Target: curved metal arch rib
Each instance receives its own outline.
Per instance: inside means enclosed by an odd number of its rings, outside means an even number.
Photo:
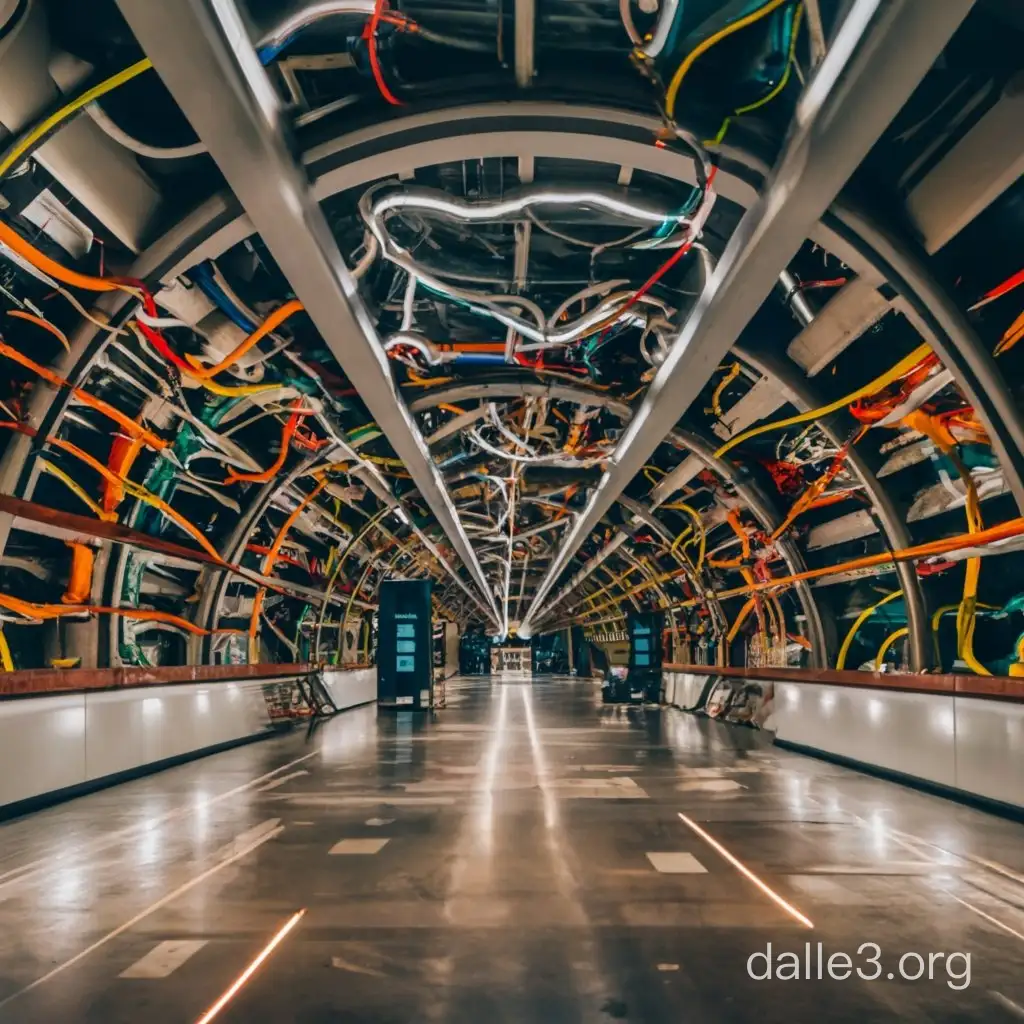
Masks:
[[[547,145],[553,155],[563,155],[566,139],[583,146],[583,158],[621,162],[644,168],[651,161],[653,173],[673,173],[685,180],[687,160],[674,153],[676,164],[670,167],[666,153],[648,145],[653,119],[608,107],[539,103],[460,105],[401,117],[334,139],[309,151],[303,160],[317,179],[316,194],[321,198],[374,176],[389,174],[401,150],[402,163],[417,166],[436,152],[438,160],[457,159],[460,145],[477,153],[481,146],[503,156],[518,145],[539,152],[538,141]],[[204,257],[218,254],[254,230],[233,195],[219,194],[211,197],[155,244],[138,261],[134,274],[152,281],[169,279]],[[866,261],[901,274],[895,286],[902,296],[929,303],[919,290],[929,284],[895,260],[887,264],[884,249],[871,250],[859,235],[865,224],[841,212],[837,220],[826,214],[821,241],[856,269]],[[764,171],[764,163],[747,153],[731,150],[733,163],[724,165],[718,177],[719,191],[743,205],[749,203]],[[74,339],[73,352],[63,364],[75,370],[65,374],[77,381],[84,379],[107,337],[87,325]],[[61,395],[45,396],[40,388],[38,406],[51,434],[59,423],[64,404]],[[1008,446],[1007,477],[1020,504],[1019,492],[1012,481],[1021,477],[1010,466],[1017,445]],[[958,351],[964,343],[962,330],[955,331],[950,342]],[[25,478],[4,488],[24,494]],[[992,436],[1005,438],[1005,433],[995,429]]]
[[[489,399],[544,396],[585,406],[600,406],[619,418],[624,424],[632,421],[635,411],[626,401],[575,384],[559,382],[544,383],[533,380],[516,379],[512,374],[504,374],[502,380],[448,385],[434,389],[410,403],[410,411],[415,414],[445,403],[456,403],[474,398]],[[694,454],[706,467],[732,486],[765,531],[772,532],[782,521],[770,499],[751,480],[746,480],[730,460],[714,458],[716,444],[692,431],[669,430],[664,441]],[[828,647],[823,622],[811,588],[804,582],[795,587],[806,621],[811,644],[813,667],[828,667]],[[802,555],[792,540],[782,538],[776,547],[792,574],[800,573],[805,567]]]
[[[864,453],[852,445],[847,454],[847,464],[861,481],[890,548],[899,549],[910,546],[911,538],[904,517],[889,494],[880,483]],[[896,568],[906,603],[911,642],[910,647],[911,671],[926,672],[932,667],[934,654],[931,641],[927,605],[920,579],[912,563],[899,563]],[[733,351],[766,377],[776,380],[787,393],[790,401],[801,413],[821,407],[825,404],[813,383],[803,376],[800,370],[785,359],[736,345]],[[841,416],[834,415],[816,421],[832,443],[839,448],[845,443],[848,431],[844,430]]]

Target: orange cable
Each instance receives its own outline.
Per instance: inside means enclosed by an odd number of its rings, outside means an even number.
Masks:
[[[272,465],[265,470],[258,473],[244,473],[240,474],[230,471],[225,483],[229,485],[238,482],[268,482],[282,469],[289,454],[291,441],[302,416],[310,414],[310,410],[301,410],[301,401],[293,404],[291,415],[283,428],[279,454]]]
[[[144,440],[147,445],[157,451],[169,448],[169,443],[143,427],[130,417],[81,388],[73,385],[63,377],[36,363],[16,349],[0,340],[0,355],[3,355],[35,373],[53,386],[59,388],[68,388],[81,403],[105,415],[133,437]]]
[[[293,315],[305,308],[299,300],[294,299],[288,301],[268,315],[265,320],[230,353],[218,363],[210,367],[203,367],[201,362],[193,356],[187,354],[186,358],[193,368],[192,375],[197,379],[208,380],[232,365],[255,345]]]
[[[69,354],[71,350],[70,344],[65,334],[51,322],[31,313],[19,310],[8,310],[7,315],[11,317],[21,319],[33,323],[47,331],[57,338]]]

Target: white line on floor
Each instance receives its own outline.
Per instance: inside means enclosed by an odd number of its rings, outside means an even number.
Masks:
[[[1024,1008],[998,991],[992,990],[989,993],[992,998],[1011,1014],[1021,1019],[1024,1019]]]
[[[813,923],[795,907],[790,904],[759,878],[720,843],[683,813],[678,812],[679,818],[693,831],[703,839],[724,858],[774,902],[795,919],[810,929],[814,928]]]
[[[278,827],[247,847],[242,849],[233,855],[216,863],[99,939],[82,951],[0,1002],[1,1009],[57,976],[112,940],[130,929],[152,914],[203,882],[224,868],[239,860],[284,831],[284,827]]]
[[[987,869],[1021,885],[1024,885],[1024,876],[1001,863],[967,853],[954,853],[934,843],[920,837],[893,829],[889,829],[890,833],[896,836],[900,836],[928,846],[942,853],[948,857],[965,860]]]
[[[118,976],[122,979],[145,979],[150,980],[166,978],[207,944],[207,940],[169,940],[160,943]]]
[[[389,842],[389,838],[350,838],[339,840],[329,851],[329,855],[375,855]]]
[[[232,841],[216,850],[212,856],[215,861],[226,859],[231,857],[240,850],[246,849],[266,835],[274,831],[280,825],[281,819],[277,818],[268,819],[236,836]]]
[[[868,875],[873,876],[896,875],[928,875],[939,873],[949,874],[951,870],[950,866],[926,861],[889,861],[879,864],[852,864],[812,865],[799,869],[800,874]]]
[[[271,799],[288,802],[296,807],[361,807],[424,806],[451,806],[458,802],[456,797],[448,796],[424,797],[383,794],[367,796],[338,796],[313,792],[294,794],[274,794]]]
[[[1002,930],[1024,942],[1024,935],[998,919],[970,903],[962,899],[948,890],[942,890],[953,899],[973,912]]]
[[[662,873],[677,874],[694,874],[707,873],[707,870],[693,854],[686,852],[647,852],[646,856],[656,870]]]
[[[75,857],[100,852],[120,844],[126,837],[138,832],[147,831],[159,824],[206,809],[263,783],[280,773],[318,755],[317,750],[289,762],[237,787],[207,799],[191,802],[165,813],[112,832],[69,852],[45,856],[0,875],[0,888],[25,882],[38,875],[44,882],[49,880],[49,870],[55,862],[62,862]]]
[[[309,774],[308,770],[300,770],[273,780],[258,788],[257,792],[266,792],[277,788],[292,780]]]

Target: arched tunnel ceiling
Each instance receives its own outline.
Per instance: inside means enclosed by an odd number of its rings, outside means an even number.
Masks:
[[[630,611],[662,609],[679,660],[766,658],[818,667],[874,661],[880,643],[903,668],[1008,671],[1018,662],[1015,572],[1024,498],[1024,427],[1019,410],[1019,254],[1021,142],[997,130],[1019,115],[1019,38],[987,6],[955,1],[930,18],[914,3],[767,2],[744,29],[726,4],[705,4],[704,21],[666,4],[653,16],[626,5],[652,39],[631,41],[614,2],[569,9],[562,0],[521,4],[487,24],[453,4],[342,2],[312,7],[125,0],[102,5],[86,30],[69,4],[54,0],[14,11],[0,38],[0,87],[56,91],[22,70],[49,66],[66,95],[103,98],[35,128],[30,109],[0,109],[12,137],[0,162],[6,396],[0,596],[13,665],[32,668],[60,658],[101,665],[347,658],[343,636],[355,624],[365,654],[377,587],[384,578],[434,577],[437,614],[500,635],[620,622]],[[656,54],[659,18],[674,19],[669,50]],[[666,109],[681,68],[680,104]],[[552,27],[572,16],[574,39]]]

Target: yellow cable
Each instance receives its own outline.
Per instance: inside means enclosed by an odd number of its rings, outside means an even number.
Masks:
[[[877,378],[853,392],[825,406],[782,420],[751,429],[733,437],[715,452],[715,457],[720,458],[731,449],[755,436],[824,417],[845,407],[862,398],[876,393],[905,375],[932,352],[928,345],[921,345],[889,370]]]
[[[703,567],[706,548],[706,533],[701,516],[697,511],[682,501],[673,503],[672,508],[687,512],[693,520],[697,536],[695,540],[699,545],[699,551],[695,570],[698,574]],[[676,536],[670,549],[672,554],[676,554],[677,546],[688,534],[690,527]]]
[[[669,117],[673,117],[676,101],[681,84],[697,59],[720,41],[751,24],[755,23],[790,0],[769,0],[764,6],[728,25],[703,41],[686,56],[675,72],[667,90],[665,100],[665,108]]]
[[[705,141],[705,145],[717,145],[722,142],[733,119],[758,109],[768,104],[784,90],[790,79],[795,58],[795,54],[803,12],[803,3],[797,6],[794,18],[790,43],[786,66],[783,74],[778,84],[764,96],[752,103],[736,108],[733,113],[725,118],[719,131],[714,139]]]
[[[875,661],[875,671],[880,671],[883,663],[884,657],[889,648],[900,638],[908,636],[909,632],[908,626],[898,629],[886,637],[878,651]]]
[[[980,556],[966,559],[964,582],[961,601],[957,611],[957,654],[975,674],[989,676],[990,672],[977,658],[973,649],[973,639],[976,626],[977,596],[981,565]],[[932,418],[918,413],[913,416],[912,425],[926,435],[953,463],[966,488],[965,509],[968,535],[976,534],[984,529],[980,508],[980,501],[972,475],[959,456]]]
[[[0,629],[0,665],[4,671],[10,672],[14,670],[14,665],[8,642],[4,634],[2,629]]]
[[[940,653],[938,643],[938,631],[940,627],[941,618],[950,613],[959,610],[961,604],[958,602],[951,604],[943,605],[934,612],[931,618],[931,625],[933,644],[936,656],[936,663],[940,662]],[[993,611],[998,610],[999,606],[976,601],[975,608],[989,610]]]
[[[218,384],[211,380],[207,380],[187,371],[183,371],[193,379],[197,380],[204,388],[212,393],[222,397],[230,397],[249,396],[275,390],[281,390],[285,385],[277,383],[228,387]],[[144,349],[148,349],[148,345],[137,326],[134,322],[129,325],[139,343]]]
[[[35,143],[63,121],[89,104],[153,67],[149,58],[144,58],[88,90],[48,117],[44,119],[22,136],[0,163],[0,180],[4,177],[7,173]]]
[[[887,595],[875,604],[863,610],[855,620],[843,641],[837,658],[836,669],[841,670],[845,667],[845,663],[855,635],[860,627],[878,608],[887,603],[903,596],[901,589]]]
[[[109,522],[118,521],[118,515],[112,512],[108,513],[96,502],[90,497],[78,483],[61,469],[46,459],[40,458],[39,463],[42,470],[64,483],[99,519]]]
[[[738,377],[741,372],[741,367],[738,362],[734,362],[726,374],[713,391],[711,402],[712,402],[711,410],[716,417],[722,419],[723,413],[720,403],[721,397],[727,387]]]

